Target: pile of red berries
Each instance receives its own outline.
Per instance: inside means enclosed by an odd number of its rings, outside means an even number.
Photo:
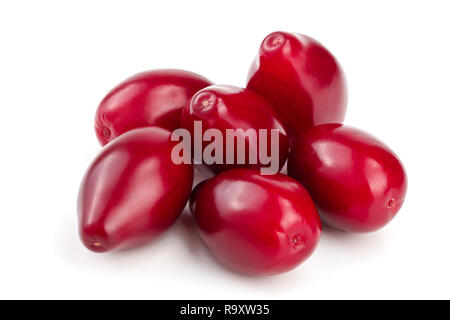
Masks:
[[[133,247],[150,241],[168,229],[176,220],[188,203],[202,240],[219,261],[236,271],[259,275],[275,274],[291,270],[310,256],[317,246],[322,230],[321,221],[329,226],[350,232],[370,232],[383,227],[395,216],[404,201],[407,181],[405,171],[399,159],[385,144],[365,132],[341,124],[345,116],[347,101],[347,88],[344,73],[333,55],[313,38],[294,33],[276,32],[265,37],[250,69],[246,88],[214,84],[198,74],[179,70],[154,70],[135,75],[117,86],[101,102],[96,113],[95,130],[100,143],[105,146],[89,168],[81,184],[78,203],[79,228],[82,241],[87,248],[99,252]],[[203,181],[192,190],[194,171],[191,161],[174,161],[174,153],[183,159],[199,161],[206,152],[217,161],[204,161],[215,174],[213,178]],[[270,156],[278,165],[275,172],[264,174]],[[196,125],[210,131],[196,143]],[[249,134],[250,130],[257,132],[277,131],[277,141],[267,135]],[[226,144],[231,129],[234,144]],[[287,163],[287,175],[278,172]],[[237,147],[239,138],[244,144],[242,150]],[[187,146],[180,152],[180,139]]]

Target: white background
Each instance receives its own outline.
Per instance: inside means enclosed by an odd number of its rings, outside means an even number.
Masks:
[[[0,8],[0,283],[0,298],[146,298],[150,299],[239,298],[295,299],[316,298],[450,298],[449,179],[450,10],[448,1],[306,1],[146,1],[110,1],[0,1]],[[349,106],[345,123],[367,130],[386,142],[402,159],[409,175],[409,188],[404,206],[392,223],[378,233],[358,235],[325,229],[319,247],[309,260],[290,273],[268,278],[247,277],[229,272],[214,261],[200,242],[190,216],[185,213],[171,230],[154,243],[133,251],[99,254],[91,253],[82,246],[77,235],[76,200],[80,181],[88,165],[101,149],[94,134],[93,124],[95,109],[102,97],[116,84],[136,72],[156,68],[182,68],[200,73],[217,83],[244,86],[248,68],[264,35],[277,30],[300,32],[318,39],[334,53],[345,69],[349,85]]]

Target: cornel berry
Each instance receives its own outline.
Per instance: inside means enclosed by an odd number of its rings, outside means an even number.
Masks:
[[[261,154],[275,156],[275,149],[278,153],[276,161],[279,164],[274,173],[281,169],[287,159],[289,146],[289,140],[285,129],[279,117],[268,102],[260,96],[247,89],[226,85],[214,85],[201,90],[193,96],[190,103],[184,109],[181,115],[180,125],[189,131],[191,137],[195,138],[195,121],[201,123],[203,132],[209,129],[218,130],[221,136],[221,149],[223,153],[220,157],[221,163],[208,164],[212,169],[217,172],[238,168],[258,168],[270,166],[260,156],[261,144],[267,145],[267,152]],[[230,128],[236,137],[232,137],[233,144],[227,144],[227,132]],[[239,140],[245,141],[245,149],[242,153],[238,151]],[[272,130],[277,130],[277,139],[272,147]],[[210,142],[203,140],[201,158],[204,150]],[[259,134],[262,129],[266,130],[267,135],[260,138]],[[241,157],[245,160],[241,165],[237,160]],[[250,154],[255,155],[254,161],[250,161]],[[229,155],[232,163],[226,160]],[[192,140],[192,146],[194,146],[194,140]],[[193,151],[193,157],[197,156]]]
[[[104,145],[121,134],[135,128],[152,125],[174,130],[178,128],[181,111],[194,93],[203,88],[212,84],[208,79],[189,71],[170,69],[162,69],[143,72],[133,76],[120,84],[108,93],[98,107],[95,119],[95,131],[100,144]]]
[[[384,226],[394,217],[401,207],[405,197],[407,185],[407,179],[405,171],[398,157],[382,142],[365,132],[357,129],[339,124],[325,124],[314,128],[308,131],[293,145],[288,162],[288,173],[303,184],[309,191],[319,210],[323,222],[330,226],[347,231],[358,232],[365,232],[374,231]]]
[[[249,71],[247,88],[263,96],[274,108],[279,114],[291,137],[295,137],[300,133],[316,125],[327,123],[339,123],[343,121],[346,112],[347,98],[347,86],[344,73],[335,57],[323,46],[315,40],[307,36],[295,33],[275,32],[266,37],[261,44],[259,51]]]
[[[137,246],[156,237],[171,226],[182,211],[188,200],[193,181],[193,169],[191,164],[174,164],[171,160],[171,150],[175,143],[170,140],[171,133],[166,129],[155,127],[133,129],[122,135],[107,145],[97,157],[89,168],[82,182],[79,193],[78,206],[79,228],[81,238],[85,246],[92,251],[103,252],[115,249],[122,249]]]
[[[258,170],[244,169],[236,169],[224,172],[209,180],[198,185],[192,194],[190,206],[198,227],[202,240],[218,260],[233,270],[254,275],[271,275],[289,271],[307,259],[312,253],[316,247],[320,238],[322,226],[316,209],[306,189],[295,180],[280,173],[269,176],[260,175]]]

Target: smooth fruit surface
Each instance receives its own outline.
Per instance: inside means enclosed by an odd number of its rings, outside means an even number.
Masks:
[[[313,126],[328,123],[341,123],[345,116],[347,101],[347,88],[346,81],[343,71],[334,56],[316,40],[301,34],[282,32],[274,32],[266,37],[261,44],[258,54],[249,70],[247,88],[252,90],[264,97],[280,115],[290,136],[294,137]]]
[[[170,139],[171,134],[168,130],[156,127],[147,127],[132,130],[122,135],[107,145],[97,157],[88,170],[82,182],[79,193],[78,206],[79,229],[81,240],[88,249],[99,252],[132,247],[154,238],[171,226],[183,209],[189,197],[193,180],[193,170],[192,165],[185,164],[175,165],[171,160],[171,150],[174,143]]]
[[[195,121],[201,122],[203,132],[209,129],[217,129],[222,137],[221,143],[223,152],[220,158],[222,163],[207,164],[216,172],[238,168],[258,168],[268,166],[260,156],[259,144],[264,142],[267,147],[268,155],[278,153],[277,157],[280,170],[287,159],[289,143],[286,131],[275,111],[262,97],[247,89],[223,85],[214,85],[201,90],[193,96],[189,105],[183,110],[180,123],[183,128],[189,130],[191,137],[195,138]],[[227,148],[227,141],[226,137],[228,129],[232,129],[236,136],[234,140],[234,148]],[[245,152],[238,152],[238,137],[245,139]],[[278,130],[278,141],[272,145],[271,130]],[[260,129],[266,129],[267,135],[260,140]],[[201,154],[211,142],[203,141]],[[239,163],[238,155],[242,155],[245,161]],[[251,161],[250,154],[256,155],[255,161]],[[226,161],[229,154],[232,164]],[[248,134],[250,129],[255,135]],[[198,158],[193,151],[194,158]]]
[[[398,157],[383,143],[374,137],[360,130],[339,124],[327,124],[313,128],[300,137],[293,146],[288,161],[288,173],[303,184],[309,191],[319,210],[323,222],[330,226],[347,231],[360,232],[367,232],[374,231],[384,226],[396,215],[403,203],[407,187],[407,180],[406,173]]]
[[[99,142],[103,145],[125,132],[135,128],[152,125],[174,130],[178,128],[181,111],[192,96],[201,89],[212,84],[209,80],[197,74],[182,70],[163,69],[149,71],[137,74],[121,83],[107,94],[98,107],[95,119],[95,131]]]
[[[196,221],[202,239],[215,257],[221,262],[233,270],[254,275],[270,275],[288,271],[295,267],[308,258],[317,246],[321,233],[321,223],[315,207],[307,191],[297,181],[280,173],[269,176],[260,175],[258,170],[246,169],[236,169],[224,172],[209,180],[203,182],[195,188],[190,201],[190,207]]]

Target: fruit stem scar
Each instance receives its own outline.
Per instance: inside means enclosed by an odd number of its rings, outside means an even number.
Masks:
[[[296,247],[302,242],[302,238],[300,234],[298,233],[293,236],[291,241],[294,248]]]
[[[216,99],[214,95],[210,93],[203,93],[198,96],[198,97],[193,106],[196,111],[197,109],[197,112],[206,112],[214,108],[215,100]]]
[[[107,138],[109,138],[111,136],[111,132],[107,127],[103,127],[103,128],[102,132],[104,137]]]
[[[394,199],[390,199],[387,205],[388,208],[392,208],[394,205]]]

